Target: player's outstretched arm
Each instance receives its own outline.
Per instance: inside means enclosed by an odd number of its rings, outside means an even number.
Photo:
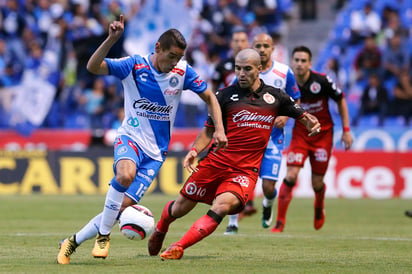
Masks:
[[[315,116],[310,114],[306,112],[303,115],[299,120],[300,122],[304,124],[309,132],[308,136],[313,136],[319,133],[321,129],[321,126],[318,120]]]
[[[216,97],[212,91],[208,89],[207,90],[199,95],[206,103],[208,107],[208,110],[213,121],[215,126],[215,130],[213,134],[213,137],[214,143],[216,146],[215,152],[216,151],[222,148],[224,149],[228,146],[228,141],[225,133],[222,119],[222,115],[220,106]]]
[[[338,102],[337,102],[339,114],[340,114],[343,130],[341,140],[345,146],[345,150],[349,150],[351,147],[353,143],[353,138],[350,131],[350,126],[348,109],[347,105],[346,100],[347,99],[343,98]]]
[[[199,170],[196,168],[196,164],[195,161],[199,153],[201,152],[208,147],[212,140],[214,129],[210,127],[204,127],[197,136],[191,150],[189,151],[185,157],[184,162],[184,168],[186,168],[191,172],[196,172]]]
[[[112,22],[109,26],[109,35],[102,43],[99,47],[93,54],[89,60],[87,66],[88,71],[94,74],[101,75],[105,75],[109,74],[107,65],[104,59],[107,55],[112,46],[116,43],[123,33],[124,31],[124,16],[120,15],[119,21]]]

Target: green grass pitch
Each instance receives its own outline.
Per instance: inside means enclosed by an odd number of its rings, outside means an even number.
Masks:
[[[270,233],[269,229],[263,229],[260,223],[261,199],[257,198],[255,202],[259,210],[256,215],[241,220],[239,234],[234,236],[223,236],[227,221],[227,217],[212,235],[195,245],[185,250],[185,254],[181,260],[173,261],[163,261],[158,257],[150,257],[147,252],[147,239],[140,241],[129,241],[121,235],[117,226],[113,229],[110,253],[107,259],[95,259],[90,255],[94,241],[88,241],[82,244],[72,256],[70,265],[59,265],[55,262],[58,251],[58,241],[79,229],[102,208],[104,196],[51,196],[41,195],[19,196],[0,196],[0,273],[197,273],[365,273],[412,273],[412,219],[404,216],[405,209],[412,209],[412,201],[397,199],[387,200],[365,200],[326,199],[326,223],[321,230],[315,231],[313,227],[313,199],[293,199],[290,206],[285,231],[280,234]],[[165,240],[164,248],[171,243],[177,241],[196,219],[207,212],[208,206],[199,204],[189,215],[173,223]],[[176,197],[156,194],[147,194],[140,203],[150,208],[158,221],[164,203]]]

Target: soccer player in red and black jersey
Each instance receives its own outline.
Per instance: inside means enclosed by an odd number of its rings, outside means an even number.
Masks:
[[[276,88],[266,85],[259,78],[259,74],[262,68],[259,54],[254,49],[244,49],[238,53],[235,59],[235,71],[238,82],[220,91],[217,96],[222,112],[223,121],[228,140],[228,145],[225,150],[212,151],[195,166],[195,160],[199,153],[209,146],[214,128],[212,120],[208,119],[204,127],[197,137],[192,148],[185,157],[184,166],[193,172],[182,188],[177,199],[166,204],[154,233],[149,240],[148,247],[149,255],[157,255],[161,248],[170,224],[177,218],[182,217],[192,210],[198,202],[212,205],[207,214],[198,219],[180,240],[169,247],[160,255],[163,259],[180,259],[183,255],[183,251],[212,233],[227,214],[233,214],[241,212],[255,187],[262,158],[271,133],[276,116],[289,116],[299,120],[307,127],[306,134],[315,135],[320,131],[320,125],[316,117],[307,113],[290,98],[287,94]]]
[[[302,168],[307,157],[309,157],[312,173],[312,187],[315,193],[314,214],[314,228],[317,230],[323,226],[325,220],[324,201],[326,186],[323,181],[328,165],[332,150],[333,142],[333,121],[329,111],[328,100],[331,99],[337,103],[343,131],[341,139],[347,151],[354,142],[349,127],[350,126],[347,104],[343,93],[327,75],[320,73],[311,70],[311,62],[312,54],[309,48],[300,45],[293,50],[291,63],[301,94],[300,106],[308,112],[317,117],[322,126],[320,134],[309,137],[305,133],[305,128],[300,123],[296,123],[292,133],[292,137],[287,156],[287,173],[279,192],[277,221],[275,226],[271,231],[277,233],[283,231],[285,223],[287,210],[289,204],[292,198],[292,190],[296,182],[300,169]]]

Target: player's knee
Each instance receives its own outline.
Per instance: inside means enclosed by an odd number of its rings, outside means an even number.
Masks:
[[[290,187],[294,187],[296,183],[296,179],[292,178],[288,178],[288,177],[284,179],[283,182],[284,184]]]
[[[132,172],[120,172],[116,174],[116,181],[120,183],[121,185],[125,187],[129,187],[133,180],[134,180],[135,174]]]

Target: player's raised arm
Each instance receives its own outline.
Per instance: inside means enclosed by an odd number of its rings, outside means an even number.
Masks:
[[[104,59],[107,55],[112,46],[116,43],[123,33],[124,31],[124,16],[120,15],[119,21],[112,22],[109,26],[109,35],[102,43],[89,59],[87,66],[88,71],[94,74],[105,75],[109,74],[107,65]]]

